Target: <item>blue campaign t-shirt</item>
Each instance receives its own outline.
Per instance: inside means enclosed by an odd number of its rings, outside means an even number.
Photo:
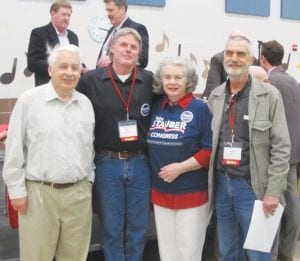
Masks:
[[[147,136],[147,140],[151,165],[152,187],[161,192],[173,194],[180,194],[206,190],[207,188],[207,169],[203,168],[193,171],[181,175],[171,183],[164,182],[158,175],[160,168],[168,164],[176,162],[181,162],[191,157],[201,149],[211,149],[211,116],[206,103],[193,97],[192,94],[188,94],[182,99],[185,99],[185,104],[179,102],[171,106],[163,102],[164,98],[157,100],[153,106],[151,122]]]

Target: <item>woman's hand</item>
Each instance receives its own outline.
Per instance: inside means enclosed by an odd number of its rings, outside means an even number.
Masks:
[[[177,177],[187,172],[199,169],[202,167],[194,157],[191,157],[186,160],[178,163],[178,162],[168,164],[161,168],[159,174],[158,172],[159,177],[163,179],[165,182],[170,183],[174,181]]]
[[[159,177],[163,179],[166,182],[170,183],[174,181],[178,176],[182,174],[181,169],[181,163],[173,163],[166,165],[160,169],[160,172],[158,173]]]

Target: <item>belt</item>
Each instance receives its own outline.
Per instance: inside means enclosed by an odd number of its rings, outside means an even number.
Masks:
[[[102,155],[105,156],[112,157],[120,159],[128,159],[140,156],[144,154],[143,151],[140,150],[136,151],[120,151],[102,150],[98,150],[97,153]]]
[[[62,189],[70,187],[76,184],[79,181],[72,183],[57,183],[44,181],[32,180],[28,180],[31,182],[40,183],[38,184],[50,186],[53,188],[58,189]]]
[[[228,172],[224,172],[225,176],[230,177],[228,178],[238,179],[236,178],[241,178],[241,176],[233,174]]]
[[[250,178],[242,176],[230,173],[231,172],[220,171],[221,173],[227,177],[231,178],[232,179],[240,179],[247,180]]]

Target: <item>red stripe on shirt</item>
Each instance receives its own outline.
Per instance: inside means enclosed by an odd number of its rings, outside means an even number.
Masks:
[[[172,194],[162,193],[154,189],[152,189],[152,193],[151,197],[152,203],[157,205],[171,209],[185,209],[190,208],[197,207],[204,204],[209,201],[208,200],[208,190],[197,192],[181,194]]]

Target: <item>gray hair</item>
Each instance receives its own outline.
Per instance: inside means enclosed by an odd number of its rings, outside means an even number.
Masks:
[[[53,48],[50,52],[49,56],[48,57],[48,64],[51,66],[53,66],[56,62],[58,55],[63,52],[67,52],[78,56],[80,64],[80,69],[82,65],[82,61],[80,52],[78,46],[72,44],[68,44],[66,45],[61,45],[63,46],[58,45]]]
[[[241,34],[230,34],[230,35],[226,43],[226,45],[225,49],[227,49],[228,42],[231,41],[245,41],[247,43],[247,47],[249,54],[252,58],[255,57],[253,50],[252,44],[250,40],[248,38]]]
[[[117,31],[113,36],[111,40],[111,46],[114,46],[117,40],[121,37],[129,34],[133,35],[133,36],[138,43],[139,45],[139,55],[141,54],[142,48],[142,40],[140,35],[136,30],[132,28],[124,27]]]
[[[178,56],[176,57],[167,57],[162,60],[159,65],[154,75],[153,92],[160,94],[164,93],[163,88],[163,72],[164,66],[169,65],[179,66],[183,68],[184,69],[184,73],[187,79],[186,89],[186,93],[191,93],[195,90],[198,83],[198,77],[195,66],[192,64],[190,60]]]

